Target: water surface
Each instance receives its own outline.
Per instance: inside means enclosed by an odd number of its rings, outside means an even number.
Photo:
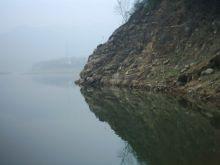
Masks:
[[[123,140],[115,134],[106,123],[100,122],[90,110],[87,104],[81,94],[79,88],[75,86],[71,75],[9,75],[0,77],[0,92],[1,96],[0,103],[1,106],[0,111],[0,165],[89,165],[101,165],[105,164],[110,165],[119,164],[121,160],[119,156],[125,144]]]
[[[81,89],[74,85],[72,76],[68,74],[64,75],[54,75],[0,75],[0,165],[7,165],[104,165],[142,165],[146,164],[153,165],[185,165],[194,164],[198,165],[205,164],[218,164],[219,160],[218,150],[218,146],[216,142],[216,129],[210,124],[210,120],[200,113],[197,113],[201,110],[193,105],[189,105],[183,100],[159,94],[155,94],[138,91],[134,91],[114,89]]]

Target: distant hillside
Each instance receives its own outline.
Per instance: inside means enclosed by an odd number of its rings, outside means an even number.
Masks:
[[[46,61],[39,62],[33,65],[32,68],[32,72],[37,73],[77,73],[82,69],[84,64],[85,64],[86,60],[85,58],[80,58],[72,57],[70,58],[63,58]]]
[[[70,55],[76,55],[80,57],[84,56],[91,52],[93,48],[97,44],[102,42],[102,38],[97,36],[101,36],[106,33],[105,30],[98,32],[98,33],[85,30],[87,29],[69,28],[65,28],[39,27],[35,27],[23,26],[4,33],[0,33],[0,72],[25,72],[29,71],[33,64],[39,61],[44,61],[52,59],[56,59],[61,57],[65,57],[66,52]]]

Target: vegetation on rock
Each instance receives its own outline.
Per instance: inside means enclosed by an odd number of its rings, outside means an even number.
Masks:
[[[219,63],[220,53],[220,1],[216,0],[148,0],[139,2],[129,20],[115,31],[106,43],[98,46],[97,48],[89,58],[88,62],[80,74],[81,78],[77,83],[85,86],[103,85],[124,86],[136,88],[154,88],[160,90],[168,90],[177,91],[188,96],[211,101],[218,102],[220,95],[220,67]],[[204,74],[208,68],[214,70],[209,74]]]

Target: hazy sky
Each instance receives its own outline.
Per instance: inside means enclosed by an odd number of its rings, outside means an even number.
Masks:
[[[108,27],[102,24],[105,24],[110,26],[114,26],[120,22],[119,18],[114,12],[115,0],[0,0],[0,16],[1,24],[0,31],[3,32],[9,31],[20,26],[43,27],[63,27],[61,28],[71,27],[98,26]]]
[[[116,0],[39,0],[0,0],[0,20],[1,24],[0,29],[0,71],[4,68],[10,68],[15,65],[22,66],[39,61],[63,57],[66,56],[66,49],[68,49],[68,56],[82,56],[86,57],[90,55],[97,45],[106,41],[113,31],[121,24],[121,17],[115,13]]]

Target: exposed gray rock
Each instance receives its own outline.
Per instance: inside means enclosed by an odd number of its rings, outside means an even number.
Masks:
[[[186,67],[185,69],[184,67],[181,71],[181,73],[183,73],[187,71]]]
[[[188,70],[190,67],[190,65],[185,65],[185,69]]]
[[[210,68],[207,69],[201,72],[202,77],[204,75],[209,75],[213,73],[214,73],[214,69]]]
[[[92,77],[87,77],[86,79],[89,83],[93,84],[91,83],[94,83],[95,79]]]
[[[166,60],[162,63],[165,65],[169,63],[171,61],[167,60]]]

